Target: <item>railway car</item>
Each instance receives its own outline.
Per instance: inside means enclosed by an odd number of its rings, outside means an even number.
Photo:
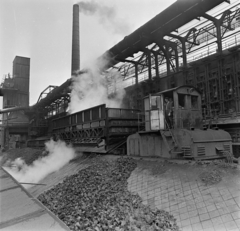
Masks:
[[[120,108],[109,108],[104,104],[103,104],[69,115],[56,119],[52,120],[52,135],[55,140],[61,139],[68,143],[72,143],[77,150],[83,152],[109,153],[109,152],[117,154],[126,153],[126,140],[129,135],[134,133],[138,131],[138,116],[139,110],[126,109]]]
[[[140,131],[129,136],[127,140],[127,154],[131,156],[157,156],[167,158],[181,158],[204,159],[222,158],[232,154],[232,140],[230,134],[224,130],[220,130],[216,127],[215,129],[209,129],[208,126],[203,124],[201,98],[201,94],[195,87],[186,85],[159,92],[160,93],[152,94],[144,98],[144,114],[143,112],[144,131]],[[164,102],[166,98],[172,99],[172,115],[166,114],[166,105]]]
[[[50,137],[46,136],[42,137],[39,137],[35,139],[31,139],[27,140],[27,147],[33,148],[37,148],[42,149],[45,147],[45,143],[50,140]]]

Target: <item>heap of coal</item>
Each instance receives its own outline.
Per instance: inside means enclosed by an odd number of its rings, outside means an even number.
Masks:
[[[72,230],[97,230],[95,231],[110,230],[124,231],[131,230],[165,230],[174,231],[179,229],[173,216],[167,212],[162,210],[152,209],[150,207],[143,205],[140,196],[131,194],[127,189],[127,180],[132,172],[136,167],[136,163],[130,158],[120,158],[113,162],[104,161],[98,158],[86,169],[80,171],[76,174],[66,178],[64,182],[55,186],[55,187],[39,196],[38,199],[54,213]]]
[[[20,158],[24,160],[27,165],[30,165],[36,160],[40,157],[43,157],[47,155],[47,152],[42,149],[24,148],[20,148],[22,149],[11,149],[7,151],[2,153],[1,165],[5,164],[7,161],[11,161],[9,163],[12,161],[17,160],[15,159]]]

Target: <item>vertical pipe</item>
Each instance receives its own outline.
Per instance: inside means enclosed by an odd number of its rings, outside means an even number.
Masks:
[[[71,73],[74,74],[74,72],[75,72],[80,69],[80,50],[79,33],[79,6],[78,4],[74,4],[73,7],[73,18],[72,35],[72,66]]]

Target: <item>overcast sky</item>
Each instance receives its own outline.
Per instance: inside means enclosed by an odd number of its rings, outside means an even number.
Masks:
[[[70,77],[71,69],[72,15],[72,5],[78,1],[70,0],[0,0],[0,68],[0,77],[8,73],[12,74],[12,62],[16,55],[31,58],[30,69],[30,105],[35,104],[41,92],[49,85],[60,85]],[[98,11],[92,15],[80,13],[80,51],[81,69],[89,60],[93,60],[102,54],[126,36],[176,1],[175,0],[98,0],[96,2],[106,9],[115,10],[115,14],[113,20],[108,20],[103,15],[102,11]],[[92,1],[86,0],[87,3]]]

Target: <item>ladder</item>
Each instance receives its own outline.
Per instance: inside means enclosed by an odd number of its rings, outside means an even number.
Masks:
[[[170,154],[175,152],[173,152],[173,149],[176,149],[178,146],[177,142],[166,120],[165,121],[165,122],[167,126],[166,125],[167,129],[168,130],[160,130],[160,133],[167,148]],[[168,143],[165,133],[168,132],[169,135],[170,133],[170,136],[174,145],[174,146],[172,149],[169,145],[169,141]]]

